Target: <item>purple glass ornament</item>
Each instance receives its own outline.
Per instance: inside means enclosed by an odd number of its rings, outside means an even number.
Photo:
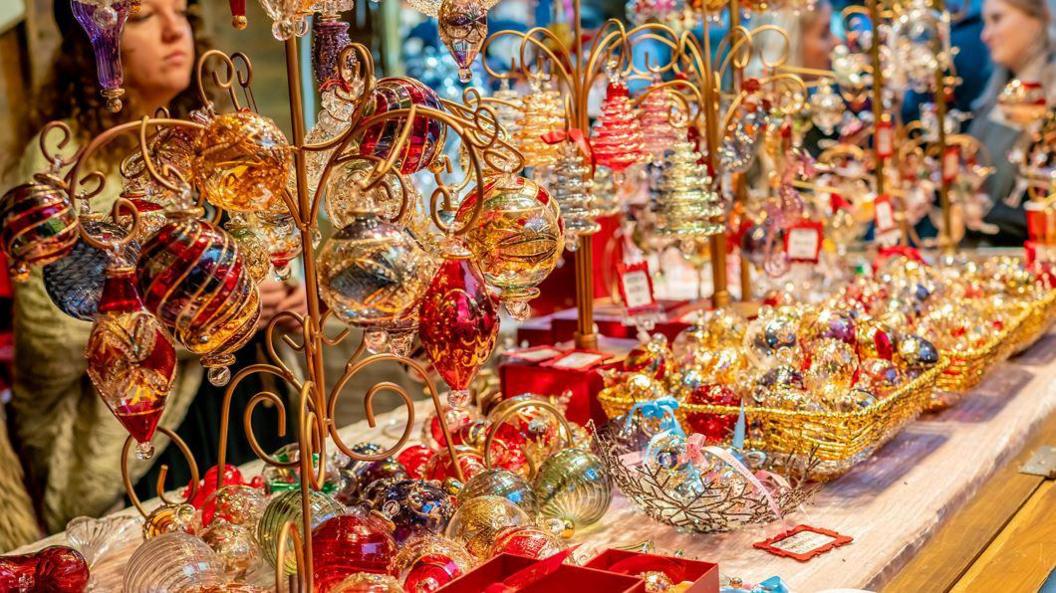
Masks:
[[[349,24],[334,17],[328,18],[323,17],[314,19],[312,44],[313,54],[313,70],[316,82],[322,87],[341,80],[340,73],[338,69],[338,60],[341,52],[352,43],[349,34]]]
[[[78,0],[70,0],[73,15],[90,39],[96,60],[98,82],[101,88],[101,94],[107,101],[107,107],[112,113],[120,111],[123,104],[121,99],[124,95],[122,66],[120,58],[120,43],[123,29],[130,12],[132,4],[131,0],[97,0],[93,2],[85,2]]]

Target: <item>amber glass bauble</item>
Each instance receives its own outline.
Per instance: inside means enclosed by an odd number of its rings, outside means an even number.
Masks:
[[[42,274],[46,291],[54,304],[63,312],[77,319],[91,321],[95,318],[101,297],[108,263],[116,257],[79,239],[72,251],[65,257],[44,267]],[[82,221],[84,231],[98,240],[111,244],[125,237],[128,233],[120,226],[102,221]],[[120,256],[132,262],[138,254],[139,245],[133,242],[125,246]]]
[[[45,265],[60,259],[70,253],[78,239],[77,216],[67,194],[53,183],[47,183],[43,178],[31,183],[17,186],[6,192],[0,200],[0,246],[8,260],[8,270],[13,280],[20,281],[28,278],[30,267]]]
[[[487,8],[481,0],[441,0],[437,20],[440,38],[447,47],[459,68],[459,80],[465,84],[473,79],[470,67],[480,50],[487,35]]]
[[[164,226],[143,246],[137,266],[138,284],[148,310],[155,314],[172,336],[190,351],[203,356],[202,364],[208,368],[210,381],[218,385],[225,384],[230,375],[227,366],[234,362],[233,354],[251,337],[260,314],[260,302],[255,283],[244,265],[233,238],[209,222],[188,216]]]
[[[544,188],[533,181],[517,176],[502,176],[491,180],[483,188],[483,199],[478,218],[472,222],[469,232],[465,236],[466,244],[477,260],[488,283],[498,288],[508,311],[517,319],[525,319],[531,311],[527,302],[540,294],[537,287],[553,270],[563,253],[564,231],[557,203]],[[455,219],[467,225],[477,210],[478,192],[474,190],[464,199]]]
[[[202,194],[212,205],[232,211],[277,211],[286,206],[281,194],[285,188],[291,162],[290,147],[283,133],[271,119],[249,111],[218,115],[209,122],[206,129],[197,139],[194,165],[195,183]]]
[[[87,344],[88,374],[97,391],[112,412],[138,443],[137,456],[148,459],[154,452],[150,443],[175,378],[176,350],[158,320],[145,309],[134,284],[132,267],[112,267],[107,272],[97,317]]]
[[[499,326],[498,308],[476,264],[468,258],[453,257],[444,261],[431,282],[421,303],[420,316],[420,340],[434,368],[453,391],[465,392],[479,369],[489,358],[494,348]]]
[[[371,96],[364,108],[363,117],[378,116],[389,112],[416,106],[442,112],[443,108],[435,91],[416,80],[393,77],[378,80]],[[397,157],[397,166],[402,174],[414,173],[428,166],[442,150],[446,136],[446,126],[438,120],[419,114],[410,125],[411,130]],[[407,122],[406,115],[382,121],[369,127],[358,136],[360,155],[387,159]]]
[[[479,558],[486,558],[496,535],[503,528],[527,525],[531,523],[531,518],[524,510],[504,498],[496,496],[482,496],[467,500],[461,504],[449,523],[446,532],[446,536],[465,545],[468,551]]]
[[[316,592],[326,593],[351,574],[365,572],[389,574],[389,565],[397,550],[397,546],[390,530],[391,526],[384,520],[368,512],[359,511],[331,518],[314,528],[311,536],[313,552],[312,565]]]

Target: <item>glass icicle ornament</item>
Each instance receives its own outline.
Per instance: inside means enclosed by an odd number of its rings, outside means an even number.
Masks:
[[[134,267],[118,260],[108,267],[97,315],[85,351],[88,362],[88,374],[98,393],[116,417],[137,442],[136,453],[140,459],[151,458],[154,450],[151,441],[175,378],[176,364],[175,349],[161,323],[146,309],[134,283]]]
[[[241,111],[236,113],[222,114],[212,119],[196,142],[196,154],[193,167],[195,183],[205,199],[215,206],[234,212],[278,211],[286,207],[281,194],[286,185],[291,161],[289,145],[283,133],[271,119],[249,111]]]
[[[466,244],[479,263],[488,283],[497,288],[508,312],[516,319],[523,320],[530,314],[529,301],[539,295],[538,285],[550,274],[561,257],[564,245],[564,232],[557,203],[544,188],[533,181],[517,176],[499,176],[488,181],[482,190],[483,199],[478,218],[465,235]],[[478,192],[474,188],[463,201],[455,218],[464,225],[469,222],[476,208]]]
[[[115,113],[121,110],[123,104],[121,99],[124,95],[121,56],[121,41],[123,29],[134,5],[139,3],[135,0],[101,0],[95,1],[69,0],[73,15],[90,40],[95,58],[100,93],[106,101],[108,110]]]
[[[843,99],[834,91],[828,81],[822,81],[810,98],[810,109],[811,121],[826,135],[831,135],[842,120],[845,108]]]
[[[25,281],[29,276],[31,266],[43,266],[61,259],[72,251],[78,239],[78,219],[71,200],[57,179],[44,175],[37,175],[32,183],[19,185],[7,191],[0,200],[0,246],[8,261],[8,272],[14,281]]]
[[[643,152],[642,131],[627,88],[619,76],[614,76],[607,87],[605,99],[601,107],[601,113],[593,128],[591,135],[591,145],[596,165],[608,167],[618,176],[629,167],[643,161]]]
[[[550,193],[559,204],[565,235],[565,248],[574,251],[578,246],[578,240],[580,236],[593,234],[600,230],[600,225],[595,221],[599,214],[594,205],[595,199],[593,192],[590,163],[574,142],[567,141],[560,144],[561,155],[554,169],[554,180],[549,186]]]
[[[686,138],[673,145],[673,149],[667,156],[660,174],[652,206],[657,218],[657,227],[661,234],[682,239],[692,239],[714,235],[723,231],[722,217],[724,213],[721,196],[712,189],[712,180],[707,174],[705,165],[699,163],[701,155],[694,150],[693,143]]]
[[[564,126],[564,109],[560,93],[549,80],[545,81],[537,77],[530,80],[531,90],[523,99],[523,108],[521,116],[517,123],[517,132],[513,135],[515,147],[521,152],[526,167],[547,167],[555,164],[559,156],[559,146],[545,142],[542,137],[552,132],[562,130]]]
[[[137,267],[138,285],[148,310],[154,313],[174,338],[190,351],[203,357],[201,362],[208,370],[209,380],[216,385],[224,385],[230,377],[228,366],[234,362],[234,353],[246,343],[252,335],[262,310],[256,285],[246,269],[233,238],[213,224],[194,217],[195,211],[177,214],[175,220],[161,229],[143,245]]]
[[[451,389],[448,401],[454,409],[462,409],[468,404],[470,396],[468,389],[479,368],[488,360],[494,348],[499,327],[498,306],[488,290],[477,264],[464,255],[449,255],[433,278],[421,302],[419,334],[422,345],[433,366]]]
[[[105,271],[112,259],[119,257],[127,261],[134,261],[139,251],[139,244],[133,241],[122,247],[123,252],[117,256],[97,248],[82,240],[78,240],[72,251],[65,257],[44,267],[42,276],[47,294],[55,305],[67,315],[85,321],[92,321],[95,317],[103,291]],[[100,220],[82,220],[84,231],[89,235],[105,243],[112,244],[124,238],[128,232],[120,226]]]
[[[673,91],[666,89],[655,89],[661,82],[657,75],[640,104],[638,119],[642,132],[642,151],[651,157],[651,161],[657,165],[661,162],[665,153],[682,136],[671,121],[677,105],[676,100],[672,96]]]
[[[444,111],[437,93],[417,80],[397,77],[391,77],[378,80],[369,99],[363,109],[363,117],[367,118],[402,109],[409,109],[412,105],[437,111]],[[443,150],[446,137],[446,125],[439,121],[419,114],[411,124],[411,130],[395,163],[401,174],[413,173],[428,167]],[[359,155],[387,159],[394,148],[395,143],[407,122],[405,116],[386,120],[368,127],[358,137]]]
[[[470,67],[483,45],[488,30],[487,19],[487,9],[481,0],[442,0],[438,11],[437,22],[440,38],[447,47],[459,68],[459,80],[465,84],[473,79]]]

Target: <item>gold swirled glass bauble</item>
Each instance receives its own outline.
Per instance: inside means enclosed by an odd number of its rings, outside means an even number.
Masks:
[[[601,519],[613,499],[613,485],[608,471],[599,458],[590,452],[579,449],[564,449],[546,460],[539,469],[533,485],[541,513],[545,516],[571,521],[578,527],[589,525]]]
[[[215,206],[232,211],[277,211],[285,207],[282,194],[285,188],[291,160],[289,144],[282,132],[271,119],[249,111],[217,115],[197,139],[194,166],[195,182],[202,195]]]

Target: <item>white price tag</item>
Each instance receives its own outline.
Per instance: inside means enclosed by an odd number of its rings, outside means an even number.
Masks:
[[[790,260],[803,261],[811,261],[816,262],[820,246],[821,238],[816,228],[809,228],[802,227],[791,229],[788,236],[787,247],[787,254]]]
[[[891,156],[893,153],[893,131],[891,125],[881,125],[877,127],[876,145],[878,154],[884,158]]]
[[[551,366],[556,368],[571,369],[582,369],[594,365],[603,359],[605,355],[589,352],[573,352],[553,362]]]
[[[539,348],[510,352],[508,356],[512,359],[520,361],[539,362],[551,359],[559,355],[561,351],[551,348]]]
[[[651,305],[654,301],[651,284],[648,274],[645,270],[630,270],[622,275],[622,280],[625,298],[625,305],[628,310],[634,310]]]
[[[896,224],[892,203],[888,200],[883,200],[875,203],[875,219],[877,230],[882,233],[895,228]]]

